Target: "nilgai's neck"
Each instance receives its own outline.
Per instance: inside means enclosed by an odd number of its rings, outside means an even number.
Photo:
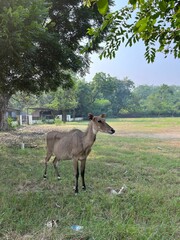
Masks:
[[[97,133],[93,128],[92,122],[90,122],[87,129],[86,130],[84,134],[84,146],[87,147],[91,147],[95,141],[96,139],[96,135]]]

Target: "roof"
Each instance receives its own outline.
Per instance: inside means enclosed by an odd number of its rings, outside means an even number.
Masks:
[[[56,110],[48,108],[38,107],[30,107],[26,109],[39,110],[50,110],[54,111]]]
[[[7,111],[16,111],[20,112],[22,110],[18,109],[9,107],[8,106]]]

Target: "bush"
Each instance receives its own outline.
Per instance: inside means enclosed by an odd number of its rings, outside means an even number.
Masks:
[[[13,127],[13,119],[10,117],[7,118],[8,127],[11,128]]]
[[[63,123],[61,119],[57,118],[55,118],[55,125],[61,125]]]

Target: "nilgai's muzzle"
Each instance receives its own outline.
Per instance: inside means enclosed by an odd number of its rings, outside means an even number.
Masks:
[[[112,128],[111,127],[110,134],[114,134],[115,132],[116,131]]]

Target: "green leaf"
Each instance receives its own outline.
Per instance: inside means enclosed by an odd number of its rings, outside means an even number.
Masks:
[[[102,31],[108,26],[109,22],[110,21],[106,20],[102,23],[101,29]]]
[[[100,14],[105,15],[107,13],[108,7],[108,0],[100,0],[97,2],[98,10],[100,13]]]
[[[136,6],[137,0],[129,0],[129,3],[134,7],[132,8],[136,9]]]
[[[147,18],[143,18],[141,19],[137,22],[135,26],[138,28],[143,24],[146,23],[147,24],[148,19]]]
[[[94,35],[95,31],[93,28],[89,28],[88,27],[87,32],[90,36]]]
[[[143,23],[143,25],[142,23],[138,30],[139,33],[145,30],[147,25],[147,23]]]
[[[167,7],[167,3],[163,0],[159,2],[159,7],[161,11],[165,12]]]
[[[137,22],[135,26],[136,27],[139,29],[135,30],[140,33],[141,32],[145,30],[146,29],[149,18],[143,18]]]

